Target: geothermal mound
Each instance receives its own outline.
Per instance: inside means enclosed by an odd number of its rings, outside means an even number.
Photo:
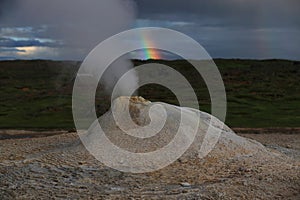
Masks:
[[[137,153],[147,153],[162,149],[172,141],[176,140],[173,147],[169,149],[172,153],[179,150],[183,150],[182,146],[190,146],[180,158],[182,160],[198,159],[206,156],[220,160],[225,159],[242,156],[251,156],[258,153],[269,154],[263,145],[255,141],[241,137],[237,135],[221,121],[209,114],[192,108],[184,108],[164,103],[153,103],[140,97],[120,97],[113,101],[112,109],[99,118],[99,122],[107,138],[115,145],[130,152]],[[96,148],[104,144],[97,143],[98,131],[95,131],[98,123],[94,123],[90,129],[89,135],[84,139],[85,143],[92,143]],[[165,159],[171,159],[172,155],[163,155]],[[114,157],[114,153],[111,149],[111,156]]]

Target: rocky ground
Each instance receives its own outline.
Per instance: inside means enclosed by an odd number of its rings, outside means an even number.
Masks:
[[[227,159],[216,160],[208,156],[202,160],[195,159],[187,161],[179,160],[167,167],[155,172],[142,174],[123,173],[104,166],[92,157],[78,141],[77,133],[59,132],[51,136],[32,138],[10,139],[0,140],[0,199],[300,199],[300,134],[270,133],[253,134],[249,132],[242,135],[257,140],[266,146],[270,153],[268,156],[256,155],[244,156]],[[8,133],[19,135],[20,131],[11,131]],[[36,136],[36,132],[31,134]]]

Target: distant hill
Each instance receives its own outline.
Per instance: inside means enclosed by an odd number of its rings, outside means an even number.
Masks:
[[[300,62],[296,61],[278,60],[263,60],[217,59],[215,61],[223,77],[227,93],[228,105],[227,124],[232,127],[300,127]],[[0,61],[0,128],[23,128],[38,129],[59,128],[66,129],[74,127],[72,115],[72,106],[71,104],[73,84],[76,73],[80,66],[80,62],[66,61],[47,61],[43,60],[21,61]],[[210,101],[208,92],[202,79],[190,65],[185,60],[167,61],[156,61],[150,60],[146,61],[134,60],[134,64],[137,65],[153,62],[158,62],[172,67],[184,75],[190,82],[197,94],[200,104],[200,109],[209,112],[210,108]],[[168,103],[177,104],[175,96],[167,89],[161,86],[155,85],[148,85],[139,89],[139,95],[152,101],[163,101]],[[98,117],[109,108],[110,98],[103,92],[103,88],[100,84],[96,97]]]

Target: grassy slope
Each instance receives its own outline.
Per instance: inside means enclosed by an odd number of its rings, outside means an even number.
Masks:
[[[215,61],[223,77],[227,93],[228,103],[228,110],[226,123],[233,127],[300,127],[300,62],[296,62],[280,60],[257,61],[253,60],[222,60],[220,59]],[[0,62],[0,128],[73,128],[73,123],[71,109],[71,97],[73,80],[80,63],[70,62],[39,61],[8,61]],[[210,112],[210,102],[208,92],[204,83],[201,78],[187,62],[183,61],[159,61],[162,63],[171,66],[183,74],[188,79],[195,90],[200,101],[200,109]],[[173,94],[165,88],[155,85],[143,86],[139,91],[139,94],[153,101],[163,101],[176,104],[177,101]],[[100,87],[97,97],[97,108],[99,116],[109,108],[108,98],[104,95]],[[135,65],[143,64],[146,62],[134,61]]]

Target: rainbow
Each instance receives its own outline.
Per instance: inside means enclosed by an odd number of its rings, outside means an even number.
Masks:
[[[150,37],[145,36],[147,35],[142,35],[141,39],[143,46],[144,46],[142,55],[141,55],[143,60],[147,60],[152,59],[158,60],[162,59],[162,57],[159,51],[160,50],[158,50],[154,48],[150,48],[154,46],[153,44],[154,44],[150,38]]]

